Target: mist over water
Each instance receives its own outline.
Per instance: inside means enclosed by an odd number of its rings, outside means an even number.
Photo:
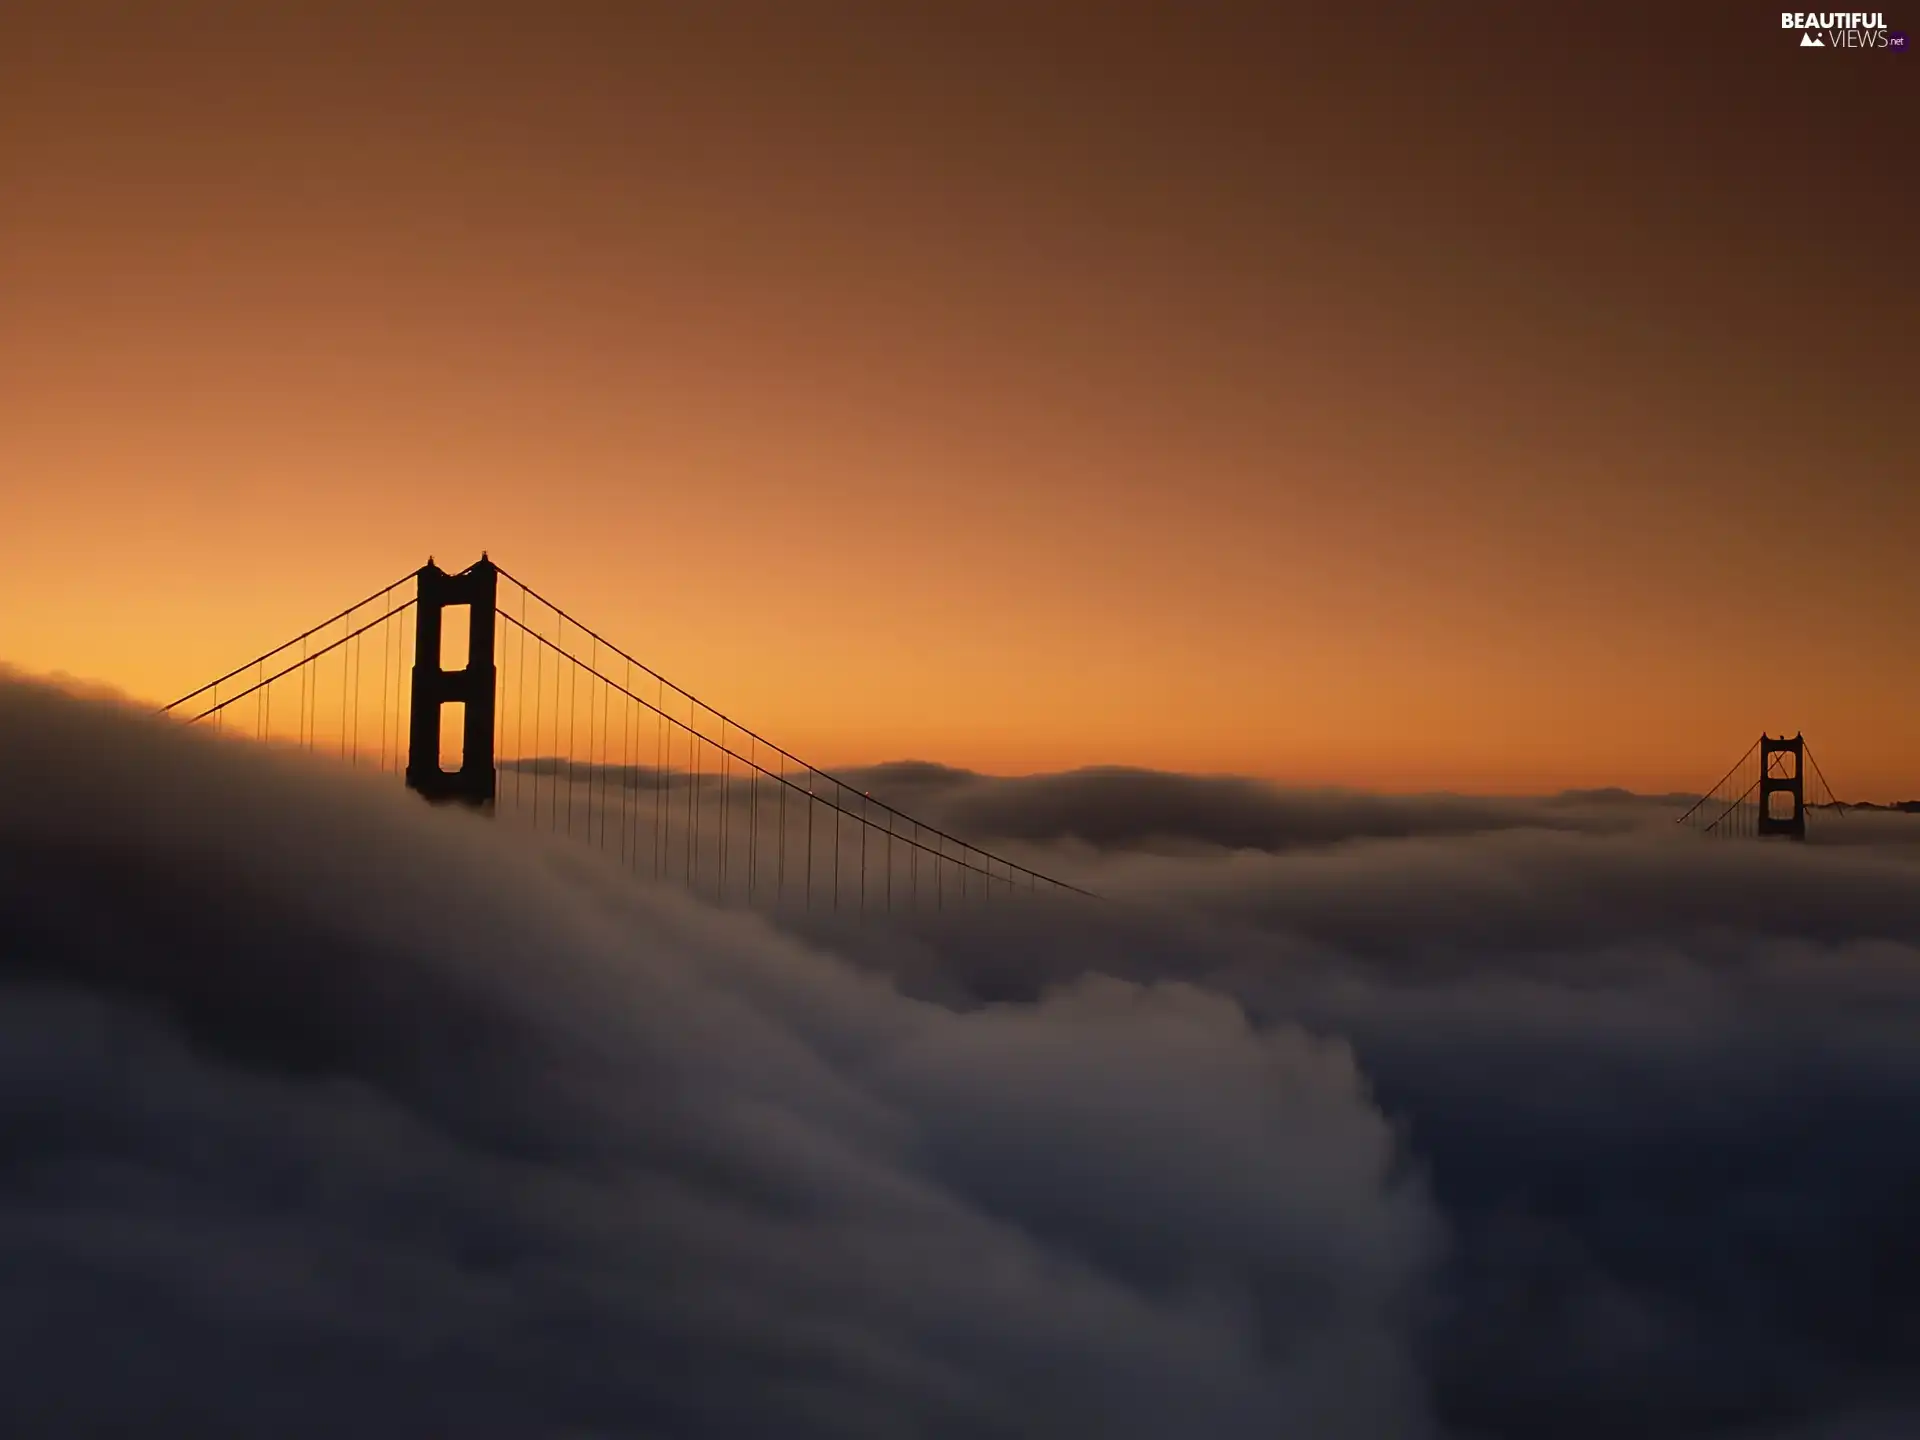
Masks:
[[[1714,844],[1672,834],[1670,805],[1609,793],[1525,801],[1297,794],[1237,782],[1107,771],[1007,783],[914,766],[868,771],[875,794],[1109,898],[915,910],[863,926],[831,908],[770,918],[719,909],[581,846],[419,803],[391,780],[0,680],[1,1339],[13,1361],[0,1408],[5,1433],[628,1435],[1895,1436],[1920,1427],[1920,847],[1920,817],[1864,817],[1825,845]]]

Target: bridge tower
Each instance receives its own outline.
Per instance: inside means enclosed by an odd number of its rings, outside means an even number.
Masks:
[[[496,682],[494,658],[495,614],[498,571],[483,553],[482,559],[461,573],[449,574],[430,561],[418,571],[416,649],[411,685],[411,715],[406,785],[428,799],[489,807],[496,794],[494,742]],[[469,629],[465,668],[456,671],[442,668],[443,612],[449,607],[464,607]],[[455,702],[463,706],[462,749],[458,769],[443,769],[440,744],[444,706]]]
[[[1805,759],[1804,738],[1798,734],[1776,740],[1763,734],[1760,743],[1760,773],[1757,826],[1758,836],[1783,835],[1795,840],[1804,840],[1806,836],[1803,775]],[[1777,793],[1791,798],[1791,814],[1776,815],[1772,799]],[[1785,757],[1776,773],[1776,757]]]

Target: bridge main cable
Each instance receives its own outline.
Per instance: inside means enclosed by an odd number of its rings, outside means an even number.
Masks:
[[[753,772],[779,784],[796,794],[841,816],[859,823],[866,829],[881,829],[876,822],[819,791],[805,788],[785,774],[767,768],[751,757],[710,738],[701,736],[701,743],[749,767]],[[915,850],[990,881],[1007,879],[988,869],[973,865],[963,856],[957,857],[907,834],[889,830],[890,837]],[[1038,872],[949,835],[965,852],[1006,865],[1011,869],[1047,881],[1050,888],[1065,890],[1090,898],[1101,898],[1095,893]],[[698,735],[691,728],[622,684],[597,671],[588,671],[601,682],[671,725]],[[560,657],[580,663],[554,642],[524,626],[514,616],[501,612],[499,617]],[[880,802],[872,800],[873,805],[887,811],[891,817],[902,819],[922,830],[935,831],[933,827]],[[812,775],[833,780],[827,773],[808,766],[791,756],[786,756]],[[842,790],[853,789],[836,780],[834,784]]]
[[[1736,775],[1752,756],[1760,743],[1757,738],[1719,781],[1681,816],[1677,819],[1676,823],[1683,824],[1718,794],[1721,788]],[[1745,799],[1744,795],[1735,801],[1736,805]]]
[[[981,847],[912,816],[885,801],[872,799],[865,791],[808,762],[693,695],[582,622],[496,562],[499,574],[551,611],[557,617],[691,703],[799,769],[830,782],[839,790],[857,793],[892,819],[900,820],[959,848],[963,855],[972,853],[1057,888],[1089,898],[1101,898],[1094,892],[1057,879]],[[580,666],[586,662],[529,628],[502,608],[498,615],[548,649]],[[674,725],[682,723],[624,686],[588,666],[599,679]],[[711,740],[705,742],[802,794],[809,793],[783,776]],[[974,873],[991,875],[991,871],[968,865],[963,859],[899,835],[900,839]],[[816,793],[811,798],[842,815],[858,820],[863,817]]]
[[[202,685],[161,708],[161,713],[168,713],[209,691],[217,691],[219,686],[261,665],[268,659],[314,635],[415,579],[415,572],[410,571],[395,581],[372,592],[369,596],[228,672],[215,680]],[[414,603],[412,599],[382,615],[382,620]]]

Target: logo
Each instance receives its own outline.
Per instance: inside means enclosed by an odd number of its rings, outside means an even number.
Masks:
[[[1908,47],[1905,32],[1889,32],[1882,12],[1782,12],[1782,30],[1800,31],[1799,48],[1904,50]]]

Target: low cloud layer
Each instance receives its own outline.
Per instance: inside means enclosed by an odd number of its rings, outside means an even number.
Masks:
[[[1287,788],[1236,776],[1202,776],[1112,767],[1016,778],[991,777],[929,764],[909,762],[868,768],[848,777],[911,813],[981,841],[1080,842],[1100,850],[1205,848],[1277,851],[1353,840],[1465,835],[1521,828],[1613,833],[1670,820],[1676,796],[1644,797],[1620,790],[1577,791],[1546,798],[1379,794],[1331,789]]]
[[[419,804],[392,784],[13,683],[0,684],[0,1066],[6,1069],[0,1334],[14,1360],[0,1415],[6,1433],[733,1435],[1895,1436],[1920,1423],[1920,1149],[1920,871],[1907,848],[1676,844],[1618,796],[1542,802],[1392,801],[1318,814],[1231,782],[1093,775],[1007,783],[892,771],[959,828],[1018,839],[1119,899],[922,913],[863,930],[781,927],[633,880],[585,850]]]
[[[1438,1255],[1438,1224],[1344,1045],[1291,1028],[1255,1030],[1232,1000],[1196,989],[1085,978],[1036,1004],[960,1011],[914,999],[795,938],[634,884],[598,861],[305,761],[11,685],[0,691],[0,1062],[7,1069],[3,1332],[15,1379],[0,1396],[0,1429],[17,1434],[136,1428],[203,1434],[1061,1435],[1422,1434],[1428,1409],[1410,1339],[1421,1276]]]
[[[851,936],[843,948],[947,1006],[1025,1003],[1092,967],[1121,979],[1175,981],[1236,999],[1257,1026],[1294,1026],[1350,1044],[1376,1101],[1399,1129],[1447,1230],[1448,1258],[1430,1277],[1419,1351],[1441,1433],[1465,1436],[1903,1436],[1920,1428],[1920,1239],[1911,1222],[1920,1176],[1920,868],[1911,845],[1825,847],[1715,842],[1676,836],[1492,834],[1203,861],[1112,852],[1080,872],[1117,902],[1025,914],[914,916],[912,943]]]

